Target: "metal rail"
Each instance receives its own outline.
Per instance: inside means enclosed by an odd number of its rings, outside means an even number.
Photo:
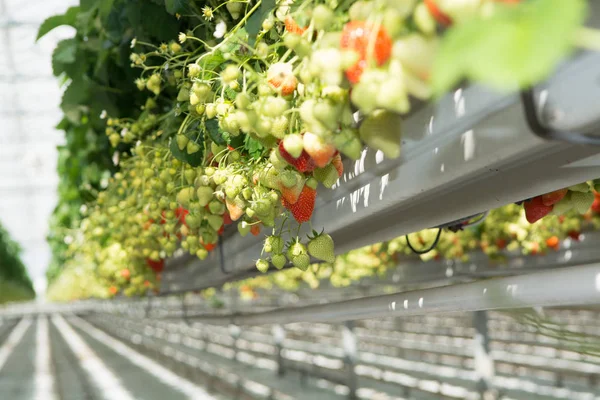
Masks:
[[[454,312],[499,309],[516,309],[520,308],[596,304],[600,303],[600,264],[582,266],[560,269],[519,276],[478,281],[470,283],[370,297],[338,302],[300,307],[289,307],[256,313],[198,314],[188,314],[186,318],[213,324],[255,325],[270,324],[283,324],[295,322],[315,322],[319,321],[336,322],[372,318],[407,316],[440,312]]]

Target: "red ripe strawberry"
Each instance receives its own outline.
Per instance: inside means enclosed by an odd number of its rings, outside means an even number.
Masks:
[[[163,271],[164,267],[164,259],[163,259],[156,261],[149,258],[147,260],[146,258],[146,263],[154,272],[159,273]]]
[[[290,210],[297,222],[301,223],[309,221],[311,217],[314,210],[315,201],[316,197],[316,190],[312,188],[307,185],[305,185],[302,190],[302,191],[298,200],[295,204],[289,204],[283,198],[284,206]]]
[[[338,151],[338,153],[333,157],[332,162],[338,173],[338,177],[342,177],[344,169],[343,164],[341,157],[341,156]]]
[[[569,237],[573,239],[574,240],[579,241],[580,239],[580,232],[578,231],[573,230],[568,233]]]
[[[445,26],[450,26],[453,22],[450,16],[443,12],[438,6],[435,0],[424,0],[424,2],[427,7],[429,12],[432,16],[440,25]]]
[[[175,215],[182,224],[186,224],[185,220],[187,215],[189,214],[189,211],[186,209],[180,206],[175,211]]]
[[[217,232],[218,235],[222,235],[224,232],[224,225],[221,225],[221,226]]]
[[[215,249],[216,247],[216,243],[205,243],[202,237],[200,239],[200,244],[209,252]]]
[[[283,145],[283,140],[279,144],[279,151],[282,158],[291,165],[295,167],[298,171],[303,172],[310,172],[314,170],[316,166],[314,162],[306,151],[303,150],[300,156],[297,158],[292,157],[285,149]]]
[[[302,35],[306,30],[306,28],[303,28],[299,26],[296,22],[291,16],[287,16],[284,23],[285,23],[285,30],[293,34]]]
[[[527,220],[530,223],[534,223],[544,217],[552,211],[553,206],[547,206],[543,204],[541,195],[529,200],[524,202],[524,207]]]
[[[292,64],[280,62],[272,65],[269,68],[267,72],[267,81],[272,87],[280,92],[282,96],[287,96],[292,94],[296,88],[298,83],[297,79],[293,73],[293,69]]]
[[[232,223],[234,221],[231,219],[231,215],[230,217],[229,212],[225,212],[223,215],[223,221],[224,225],[228,225]]]
[[[379,27],[377,32],[373,32],[373,27],[368,23],[364,21],[350,21],[343,28],[341,40],[341,49],[354,50],[358,55],[358,61],[346,71],[346,76],[351,83],[357,83],[360,79],[362,73],[369,63],[369,59],[374,59],[377,65],[381,66],[391,57],[392,49],[392,41],[383,27]],[[374,45],[369,45],[374,36]],[[368,53],[372,48],[372,54]]]
[[[322,138],[314,134],[309,132],[305,132],[303,136],[303,141],[304,149],[310,156],[314,161],[317,167],[322,168],[329,164],[332,158],[336,151],[335,147],[330,144],[326,143]]]
[[[562,200],[568,192],[568,188],[565,188],[542,195],[542,203],[547,206],[550,206],[555,204]]]
[[[252,234],[252,235],[257,236],[260,234],[261,229],[261,225],[259,224],[254,224],[256,225],[252,225],[250,230]]]
[[[118,289],[114,286],[110,286],[108,289],[109,293],[112,295],[116,295],[118,293]]]
[[[591,207],[592,211],[593,211],[598,214],[600,214],[600,198],[598,197],[596,197]]]
[[[500,238],[496,240],[496,246],[500,249],[504,249],[506,247],[507,243],[506,239],[504,239]]]

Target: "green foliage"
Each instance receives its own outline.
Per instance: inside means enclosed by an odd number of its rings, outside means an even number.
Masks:
[[[49,241],[54,255],[48,273],[49,281],[57,276],[68,257],[65,240],[80,223],[81,219],[80,209],[94,201],[99,191],[105,187],[108,179],[118,168],[112,161],[113,153],[106,134],[107,122],[103,114],[124,118],[136,118],[141,114],[146,103],[146,96],[141,95],[134,82],[140,75],[139,69],[132,68],[129,56],[133,39],[159,43],[176,37],[177,33],[186,28],[161,5],[143,0],[81,0],[79,7],[70,7],[65,14],[48,18],[39,29],[38,39],[61,24],[76,27],[75,37],[60,41],[52,55],[53,73],[67,83],[61,104],[65,116],[56,128],[65,131],[66,143],[59,148],[58,172],[60,177],[59,191],[59,202],[51,218]],[[130,145],[122,144],[116,150],[125,156],[130,150]],[[183,2],[169,2],[174,6]]]
[[[33,286],[26,269],[20,258],[21,249],[17,243],[11,239],[8,233],[0,223],[0,303],[12,301],[27,300],[35,297]]]
[[[449,30],[443,41],[434,66],[432,77],[434,91],[439,94],[444,93],[465,78],[484,83],[503,90],[511,90],[516,87],[526,87],[547,77],[561,60],[572,50],[573,38],[584,20],[586,7],[585,0],[533,0],[517,7],[508,7],[489,18],[479,17],[465,23],[456,25]]]

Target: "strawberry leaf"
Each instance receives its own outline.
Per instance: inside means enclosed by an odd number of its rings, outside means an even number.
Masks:
[[[258,9],[251,15],[246,24],[245,27],[249,37],[249,43],[252,44],[254,43],[258,34],[261,29],[263,21],[267,18],[269,14],[276,6],[276,0],[263,0],[261,4]]]
[[[46,19],[40,26],[36,37],[36,41],[43,37],[49,32],[59,26],[65,25],[74,26],[78,15],[80,10],[76,5],[75,7],[71,7],[64,13],[66,14],[52,16]]]
[[[438,96],[451,89],[464,78],[483,83],[502,90],[511,90],[517,87],[526,87],[545,79],[555,68],[560,61],[573,50],[572,41],[576,31],[582,24],[586,13],[586,2],[582,0],[532,0],[522,2],[517,5],[503,6],[490,18],[481,17],[452,27],[444,37],[432,72],[432,84],[434,91]]]

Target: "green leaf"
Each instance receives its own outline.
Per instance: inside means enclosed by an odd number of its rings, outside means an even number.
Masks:
[[[268,17],[269,13],[275,9],[276,5],[276,0],[262,0],[262,2],[258,9],[252,14],[246,23],[245,28],[249,36],[249,43],[253,44],[260,30],[261,30],[263,21]]]
[[[67,65],[76,62],[77,43],[75,39],[67,39],[59,42],[53,52],[52,57],[52,61],[53,73],[57,76],[64,72]]]
[[[150,3],[140,3],[141,17],[141,25],[146,32],[159,41],[166,42],[176,37],[179,32],[179,25],[175,17],[166,13],[163,7]]]
[[[246,135],[244,145],[249,154],[252,158],[257,159],[261,157],[264,150],[264,148],[257,140],[253,139],[250,135]]]
[[[212,119],[205,121],[204,126],[206,131],[213,142],[221,146],[226,145],[226,140],[224,139],[222,130],[220,128],[216,119]]]
[[[572,42],[574,35],[583,22],[586,14],[586,0],[529,0],[518,5],[502,6],[492,17],[475,19],[465,23],[456,25],[447,32],[442,41],[432,74],[432,84],[435,94],[440,95],[451,89],[464,78],[486,84],[500,90],[512,90],[532,85],[548,77],[553,71],[558,63],[573,50]]]
[[[170,14],[181,13],[186,9],[186,0],[165,0],[165,5],[166,9]]]
[[[75,26],[76,19],[80,9],[79,7],[71,7],[64,13],[66,14],[52,16],[48,18],[40,25],[36,39],[36,41],[38,40],[56,27],[64,25]]]

